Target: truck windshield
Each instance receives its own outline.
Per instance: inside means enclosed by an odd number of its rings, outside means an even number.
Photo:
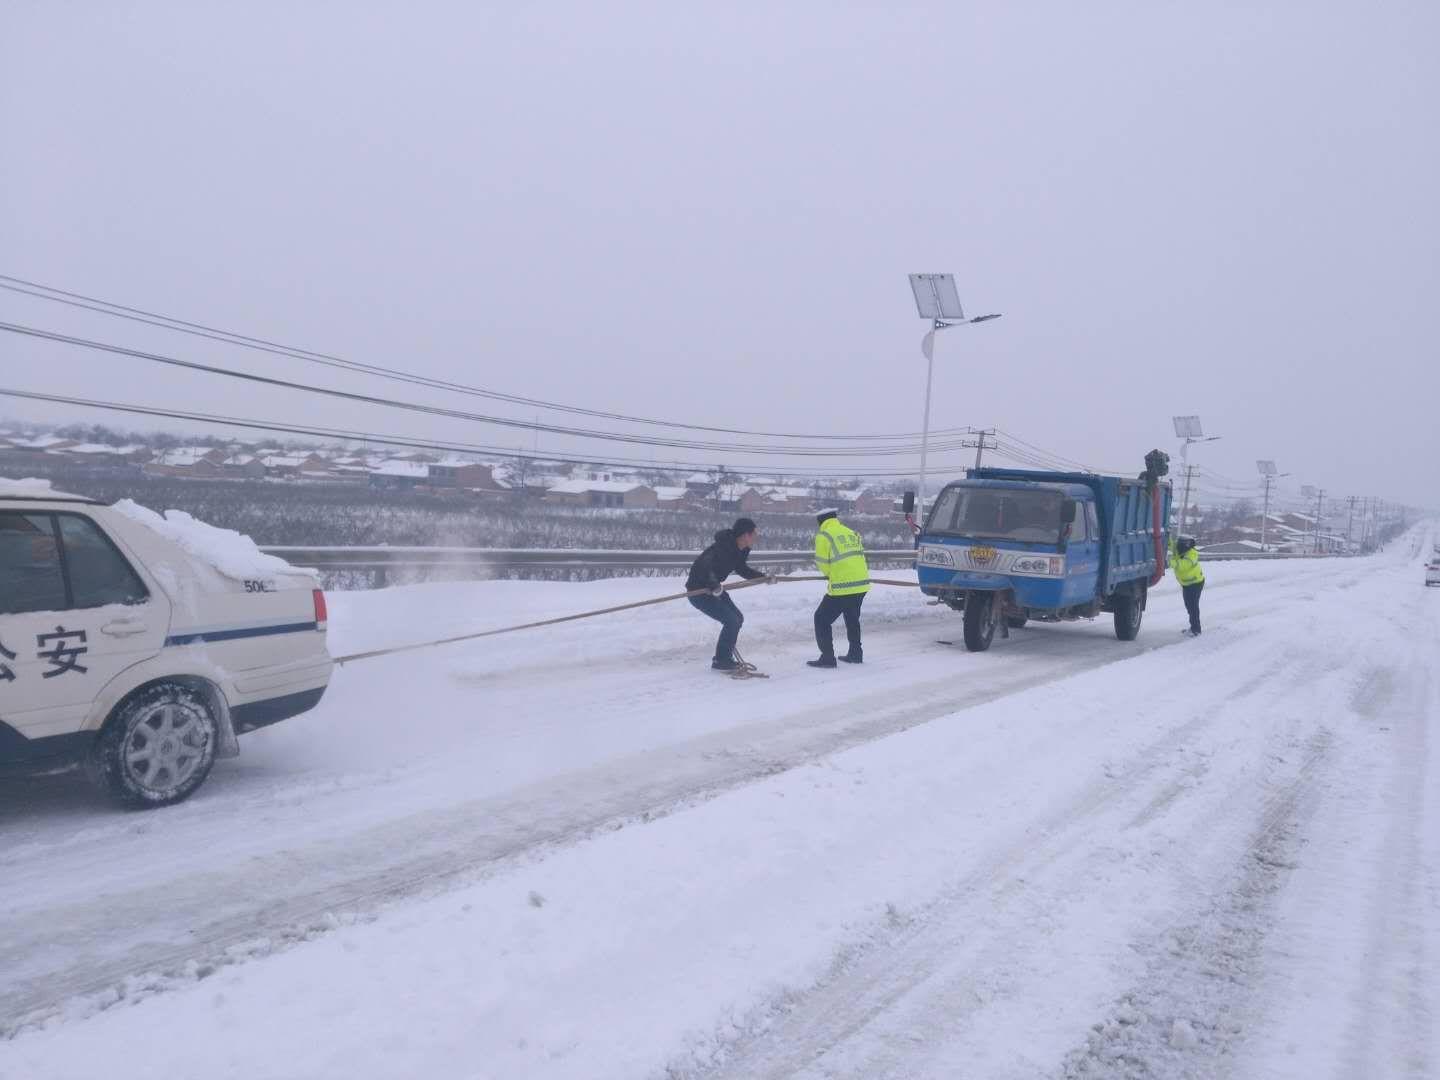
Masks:
[[[1060,539],[1062,495],[1058,491],[960,487],[951,487],[943,491],[929,520],[927,531],[980,539],[998,539],[1053,544],[1058,544]]]

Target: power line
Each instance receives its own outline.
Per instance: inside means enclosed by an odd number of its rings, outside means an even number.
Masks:
[[[836,441],[873,441],[920,437],[920,433],[842,435],[768,432],[682,423],[585,408],[511,394],[366,363],[201,324],[76,293],[0,273],[0,289],[109,316],[258,351],[396,381],[508,403],[635,424],[713,433],[767,438]],[[937,435],[969,434],[968,429],[942,429]]]
[[[1087,472],[1094,471],[1091,467],[1077,460],[1069,458],[1030,443],[1011,432],[1001,429],[997,433],[1012,442],[1028,449],[1043,458],[1049,459],[1066,467],[1065,471],[1078,471]]]
[[[714,472],[717,463],[616,457],[574,457],[562,454],[528,454],[514,448],[441,440],[426,440],[397,435],[231,416],[187,410],[172,409],[43,393],[0,387],[0,396],[167,419],[213,424],[317,438],[339,439],[447,453],[465,453],[528,461],[670,471]],[[818,469],[769,469],[741,465],[747,475],[782,479],[795,477],[841,479],[850,477],[891,478],[910,476],[913,470],[850,469],[832,466]]]
[[[911,455],[918,452],[918,446],[827,447],[793,447],[707,442],[695,440],[649,438],[638,435],[544,424],[458,410],[303,383],[144,351],[12,323],[0,322],[0,329],[11,333],[150,361],[189,370],[227,377],[279,388],[449,418],[574,437],[677,449],[701,450],[714,453],[812,457],[866,457]],[[963,449],[963,440],[939,445],[935,452]]]

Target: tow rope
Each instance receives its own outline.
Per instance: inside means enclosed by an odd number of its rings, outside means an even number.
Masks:
[[[334,658],[333,662],[338,666],[351,662],[506,634],[525,630],[534,629],[686,599],[712,593],[710,588],[701,588],[650,599],[496,629],[459,635],[418,643],[356,653]],[[819,575],[776,577],[774,584],[827,581],[826,577]],[[724,585],[723,589],[728,592],[767,583],[763,577]],[[918,582],[871,578],[871,584],[899,587],[918,587]],[[748,672],[735,677],[762,677],[752,664],[740,661],[741,668],[749,668]]]

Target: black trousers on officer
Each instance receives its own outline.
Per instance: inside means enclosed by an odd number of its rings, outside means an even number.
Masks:
[[[842,596],[834,596],[827,594],[816,609],[814,616],[815,633],[821,656],[828,658],[834,656],[833,625],[836,619],[843,616],[848,640],[849,655],[855,658],[862,657],[860,614],[862,604],[866,594],[859,593]]]
[[[1197,583],[1182,586],[1183,599],[1189,617],[1191,633],[1198,635],[1201,633],[1200,598],[1204,585],[1204,580]]]

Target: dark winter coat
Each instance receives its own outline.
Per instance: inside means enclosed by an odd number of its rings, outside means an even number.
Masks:
[[[748,566],[749,551],[738,548],[735,533],[730,529],[722,529],[715,534],[715,542],[705,549],[692,565],[686,583],[686,591],[702,588],[712,588],[720,584],[732,573],[738,573],[742,578],[751,579],[764,577],[762,572]]]

